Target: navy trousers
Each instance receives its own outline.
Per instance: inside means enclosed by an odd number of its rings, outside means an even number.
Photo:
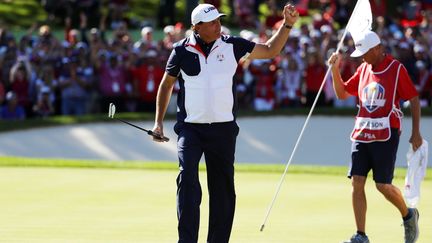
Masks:
[[[204,154],[207,168],[207,180],[209,196],[209,218],[207,243],[224,243],[229,241],[234,215],[236,197],[234,183],[234,158],[236,139],[239,129],[235,121],[231,122],[206,124],[195,124],[179,122],[175,125],[175,130],[178,135],[178,151],[180,172],[177,178],[177,207],[179,243],[194,243],[198,242],[198,236],[200,217],[200,206],[202,194],[198,173],[198,165],[203,153]]]

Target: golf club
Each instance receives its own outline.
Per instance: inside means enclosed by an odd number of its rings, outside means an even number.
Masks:
[[[115,118],[114,116],[116,109],[115,105],[112,103],[110,103],[109,108],[108,117],[114,119],[115,119],[129,125],[141,130],[145,132],[149,135],[162,140],[162,141],[167,142],[169,141],[169,138],[164,136],[165,137],[160,137],[160,136],[154,133],[150,130],[148,130],[133,124],[127,121],[123,120],[119,118]]]

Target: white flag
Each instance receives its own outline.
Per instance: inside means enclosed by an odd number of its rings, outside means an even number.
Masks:
[[[350,19],[347,27],[347,31],[350,32],[351,35],[354,40],[355,41],[359,35],[363,32],[367,30],[371,30],[372,28],[372,24],[373,20],[372,17],[372,13],[370,5],[369,0],[358,0],[358,1]]]

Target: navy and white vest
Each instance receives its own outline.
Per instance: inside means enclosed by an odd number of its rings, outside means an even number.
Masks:
[[[177,120],[192,123],[206,123],[227,122],[235,120],[236,106],[236,92],[233,77],[236,71],[239,60],[244,56],[253,50],[255,43],[246,40],[238,37],[224,36],[216,40],[207,56],[203,52],[197,42],[195,35],[192,35],[175,44],[174,48],[168,61],[166,70],[169,75],[178,77],[180,88],[177,101]]]

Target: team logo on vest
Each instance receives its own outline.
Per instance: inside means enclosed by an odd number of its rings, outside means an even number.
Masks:
[[[216,58],[217,58],[218,61],[222,62],[224,59],[224,55],[222,54],[217,54]]]
[[[361,100],[362,98],[362,104],[370,114],[379,108],[384,106],[385,104],[385,91],[384,87],[380,84],[376,82],[372,82],[367,85],[367,86],[363,88],[362,95]]]

